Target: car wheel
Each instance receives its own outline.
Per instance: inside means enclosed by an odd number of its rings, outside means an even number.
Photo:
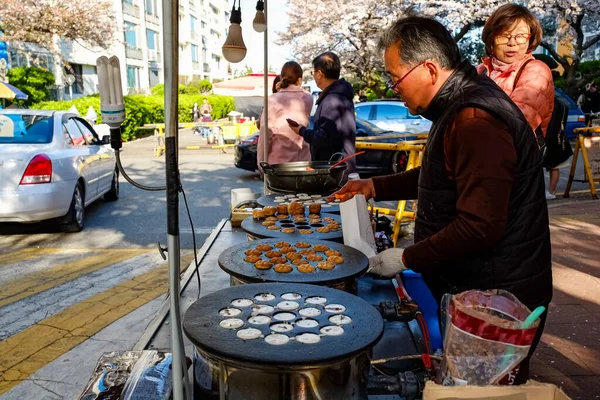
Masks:
[[[397,152],[393,155],[392,160],[392,164],[391,166],[393,173],[399,173],[405,171],[407,166],[408,158],[408,153],[406,152],[400,151],[402,152]]]
[[[69,210],[66,215],[62,218],[61,225],[62,232],[71,233],[79,232],[83,229],[84,223],[85,205],[83,191],[81,183],[77,182]]]
[[[104,194],[104,200],[110,202],[118,200],[119,196],[120,187],[119,180],[119,173],[118,168],[115,168],[112,179],[111,186],[110,190]]]

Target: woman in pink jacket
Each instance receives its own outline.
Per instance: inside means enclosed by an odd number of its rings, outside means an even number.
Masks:
[[[310,114],[313,104],[313,97],[301,87],[303,71],[298,63],[291,61],[285,63],[280,73],[281,78],[279,91],[268,98],[268,142],[269,148],[267,161],[270,165],[298,161],[311,161],[310,147],[302,137],[294,133],[285,119],[292,119],[304,126],[308,126]],[[264,150],[264,142],[265,134],[263,113],[261,117],[257,162],[265,161]]]
[[[493,80],[507,93],[524,114],[536,136],[545,136],[554,106],[554,85],[551,71],[547,65],[541,61],[535,59],[531,53],[541,43],[542,35],[542,28],[536,17],[526,8],[517,4],[505,4],[497,9],[488,19],[485,24],[482,35],[488,57],[483,59],[478,68],[479,73],[485,72]],[[559,176],[559,169],[550,169],[550,193],[547,192],[547,198],[555,198],[554,193]]]

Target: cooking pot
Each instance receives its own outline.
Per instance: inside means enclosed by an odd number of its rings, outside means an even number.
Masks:
[[[331,168],[336,162],[334,161],[302,161],[298,162],[294,162],[271,165],[265,162],[260,163],[261,168],[264,173],[268,186],[275,191],[315,194],[329,193],[338,189],[342,180],[348,164],[344,163]]]

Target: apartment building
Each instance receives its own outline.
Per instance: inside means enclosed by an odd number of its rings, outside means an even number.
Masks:
[[[164,68],[162,0],[114,0],[115,22],[120,28],[115,35],[114,44],[108,50],[87,48],[76,42],[61,42],[62,60],[58,60],[45,50],[28,44],[12,46],[8,49],[11,67],[24,66],[41,66],[50,70],[55,76],[57,87],[54,97],[63,99],[76,98],[98,93],[98,80],[95,62],[100,55],[116,55],[121,61],[121,76],[124,93],[148,93],[153,86],[164,82]],[[222,57],[221,47],[227,35],[230,11],[229,0],[181,0],[179,8],[179,82],[183,84],[196,80],[206,79],[212,82],[219,82],[232,77],[230,64]],[[68,86],[65,77],[69,74],[75,77],[74,85]]]

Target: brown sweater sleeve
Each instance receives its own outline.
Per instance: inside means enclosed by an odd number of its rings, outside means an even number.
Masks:
[[[420,167],[419,167],[397,174],[377,177],[372,178],[374,185],[376,197],[375,201],[398,200],[410,200],[417,199],[418,189],[418,182],[420,170]]]
[[[425,270],[431,271],[444,262],[461,259],[474,252],[478,252],[495,244],[502,236],[505,230],[509,198],[511,193],[517,161],[516,151],[510,134],[504,124],[483,110],[472,108],[466,108],[459,113],[453,124],[445,135],[444,151],[447,171],[456,184],[458,198],[456,207],[457,213],[455,220],[439,232],[405,250],[404,256],[407,267],[418,272]]]

